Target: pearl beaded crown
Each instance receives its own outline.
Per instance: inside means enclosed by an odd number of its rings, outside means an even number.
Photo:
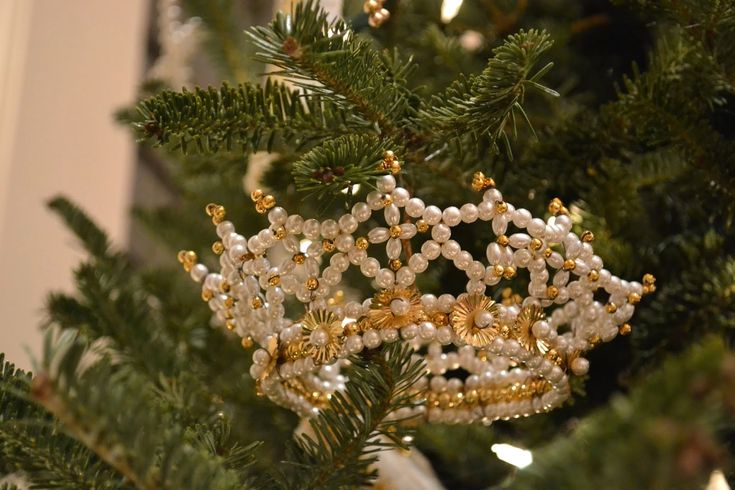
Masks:
[[[221,240],[212,247],[220,255],[220,272],[209,272],[193,252],[180,251],[179,260],[202,287],[202,294],[219,322],[242,337],[245,348],[257,344],[250,373],[265,396],[305,417],[328,405],[331,394],[344,388],[345,379],[338,370],[346,357],[388,342],[405,341],[426,359],[427,373],[415,387],[415,395],[427,402],[396,416],[436,422],[467,423],[530,415],[557,407],[570,395],[569,376],[586,374],[590,363],[582,355],[598,343],[631,331],[627,323],[642,295],[655,289],[653,276],[645,275],[642,283],[622,280],[603,268],[603,260],[593,252],[591,232],[572,233],[572,220],[558,198],[550,203],[547,221],[505,202],[492,180],[477,172],[472,183],[474,190],[484,191],[481,202],[443,209],[425,203],[397,184],[392,174],[378,177],[376,189],[339,219],[306,219],[276,206],[275,199],[258,191],[251,194],[257,210],[267,216],[271,226],[248,238],[236,233],[222,206],[211,204],[207,208]],[[423,293],[416,288],[416,277],[442,256],[467,276],[466,292],[457,297]],[[485,260],[478,260],[452,238],[452,229],[461,223],[489,223],[496,239],[487,245]],[[353,266],[376,288],[375,295],[361,301],[345,300],[340,287],[342,275]],[[498,285],[521,273],[528,275],[528,293],[524,298]],[[382,166],[396,174],[400,167],[389,151]],[[386,225],[362,229],[378,213]],[[486,291],[494,286],[497,292],[498,303]],[[294,303],[303,305],[290,314]]]

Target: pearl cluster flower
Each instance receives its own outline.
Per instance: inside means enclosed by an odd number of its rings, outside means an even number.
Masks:
[[[257,344],[250,373],[265,396],[307,417],[326,405],[331,394],[345,386],[338,367],[348,356],[395,341],[409,342],[419,354],[426,347],[427,375],[414,387],[416,398],[428,401],[408,415],[419,415],[426,421],[465,423],[529,415],[557,407],[570,395],[568,375],[585,375],[590,363],[581,355],[596,345],[630,329],[627,323],[642,295],[655,289],[652,276],[644,276],[644,284],[622,280],[603,268],[602,258],[594,254],[589,231],[579,236],[572,232],[572,222],[559,200],[549,204],[550,217],[545,220],[505,202],[491,180],[478,173],[473,180],[473,188],[484,191],[481,202],[443,208],[427,204],[397,185],[394,175],[379,176],[375,189],[338,219],[306,219],[277,206],[274,198],[257,191],[251,195],[258,211],[266,215],[271,225],[249,238],[238,234],[221,206],[209,205],[207,210],[216,225],[219,238],[212,249],[220,255],[220,271],[211,273],[191,252],[181,252],[179,258],[191,277],[202,285],[202,293],[219,323]],[[466,275],[466,292],[460,295],[422,293],[415,288],[416,278],[441,257]],[[477,222],[489,224],[497,239],[487,245],[484,260],[478,260],[451,237],[455,226]],[[354,267],[377,288],[374,296],[363,301],[329,301],[349,267]],[[496,303],[486,291],[521,274],[527,274],[528,286],[525,299]],[[285,300],[290,297],[305,305],[306,313],[288,316]],[[385,223],[360,232],[371,218]],[[456,369],[466,372],[464,378],[450,376]]]

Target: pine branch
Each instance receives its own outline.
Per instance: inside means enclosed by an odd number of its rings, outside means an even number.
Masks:
[[[711,338],[700,345],[694,346],[684,355],[670,359],[635,386],[627,397],[617,396],[609,406],[584,419],[571,436],[559,438],[547,446],[534,452],[534,464],[518,473],[515,479],[509,481],[507,487],[516,489],[555,488],[649,488],[686,489],[703,487],[714,469],[733,462],[724,449],[727,422],[734,417],[731,386],[735,379],[735,355],[723,346],[720,340]]]
[[[394,343],[374,351],[369,351],[360,356],[352,358],[353,363],[349,373],[350,380],[344,392],[338,392],[333,395],[329,409],[321,412],[317,418],[311,421],[311,426],[315,433],[314,437],[304,435],[297,437],[298,449],[292,451],[292,460],[288,463],[295,466],[296,474],[284,482],[284,488],[309,489],[359,487],[369,484],[376,475],[369,467],[376,460],[378,451],[397,447],[406,448],[402,439],[407,430],[400,425],[402,421],[389,416],[400,409],[415,406],[417,401],[410,391],[422,374],[423,364],[412,358],[413,349],[400,343]]]
[[[422,111],[422,122],[429,134],[448,134],[456,138],[470,132],[474,137],[487,136],[497,151],[497,141],[503,141],[510,152],[509,135],[515,136],[517,132],[516,118],[522,117],[530,125],[523,104],[526,91],[531,87],[553,96],[560,95],[541,84],[540,79],[554,65],[550,63],[532,73],[539,60],[552,45],[547,32],[532,29],[509,36],[503,44],[494,50],[494,57],[490,59],[485,69],[480,75],[467,78],[461,77],[442,94],[433,97],[427,108]]]
[[[282,69],[274,75],[283,76],[350,111],[355,110],[365,119],[375,124],[386,137],[397,139],[403,134],[403,129],[415,115],[415,98],[406,87],[406,78],[412,69],[410,62],[402,62],[394,57],[382,56],[366,42],[358,38],[343,20],[330,21],[327,13],[321,9],[316,0],[308,0],[294,5],[290,15],[279,12],[269,26],[251,28],[249,35],[259,50],[257,59]]]
[[[234,87],[226,83],[218,89],[213,88],[179,92],[164,91],[153,97],[143,101],[139,105],[143,121],[136,126],[143,137],[154,137],[157,144],[166,146],[169,150],[196,153],[214,153],[225,150],[229,152],[238,149],[244,152],[273,149],[282,145],[304,146],[309,142],[349,131],[355,128],[364,128],[365,124],[317,94],[312,94],[305,90],[292,90],[281,84],[270,80],[262,87],[244,83]]]

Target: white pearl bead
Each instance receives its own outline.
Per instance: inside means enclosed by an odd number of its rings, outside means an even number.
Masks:
[[[379,191],[383,193],[389,193],[393,191],[396,186],[396,182],[395,178],[391,175],[384,175],[379,177],[378,177],[376,186]]]
[[[457,207],[451,206],[446,208],[443,212],[442,218],[445,224],[451,227],[458,225],[462,220],[461,212]]]
[[[368,220],[372,214],[370,208],[367,204],[362,202],[357,202],[353,207],[351,211],[352,216],[359,222],[363,222]]]
[[[415,273],[422,273],[427,269],[428,265],[428,260],[420,253],[414,253],[410,258],[408,264],[410,269]]]
[[[437,306],[437,299],[435,295],[431,294],[424,294],[421,298],[421,303],[424,308],[428,311],[434,311]]]
[[[398,298],[391,301],[390,306],[391,313],[395,316],[402,316],[407,314],[410,310],[410,303],[404,299]]]
[[[335,239],[339,232],[339,225],[334,219],[328,219],[321,223],[321,234],[324,238],[331,239]]]
[[[380,335],[377,330],[368,330],[362,335],[362,340],[366,348],[372,349],[377,348],[382,342]]]
[[[575,375],[580,376],[584,375],[588,372],[589,368],[589,362],[586,358],[578,357],[572,361],[571,367],[572,371]]]
[[[262,366],[266,366],[271,361],[271,357],[267,351],[263,349],[257,349],[253,354],[253,363]]]
[[[401,267],[396,274],[396,282],[402,287],[406,288],[411,286],[415,281],[415,273],[407,267]]]
[[[546,223],[542,220],[538,218],[533,218],[529,224],[527,228],[530,235],[535,238],[543,238],[546,227]]]
[[[550,326],[546,321],[540,320],[535,322],[532,328],[532,333],[536,338],[543,339],[547,337],[550,331]]]
[[[442,217],[442,213],[440,209],[434,205],[430,205],[424,209],[422,216],[426,223],[432,226],[437,225],[441,221]]]
[[[274,207],[269,211],[268,215],[268,219],[271,224],[278,226],[280,226],[284,224],[288,216],[288,215],[285,209],[281,207]]]
[[[449,240],[442,244],[441,250],[442,256],[448,259],[452,260],[461,252],[461,248],[458,242],[454,240]]]
[[[436,331],[436,338],[441,344],[446,345],[451,343],[453,331],[452,331],[451,327],[445,325],[440,327]]]
[[[318,238],[321,230],[320,223],[315,219],[307,219],[303,225],[302,232],[307,239],[314,240]]]
[[[405,208],[406,212],[410,217],[417,218],[421,217],[423,212],[424,212],[425,206],[424,202],[420,199],[415,197],[410,199],[406,204]]]
[[[492,313],[484,309],[480,309],[475,313],[474,318],[474,322],[479,328],[484,328],[490,325],[493,321],[494,317]]]
[[[479,219],[483,221],[488,221],[492,219],[494,215],[494,206],[492,202],[484,201],[477,206]]]
[[[441,251],[441,246],[436,242],[432,240],[428,240],[423,243],[421,248],[421,252],[429,261],[434,260],[440,255]]]
[[[386,245],[386,253],[389,259],[396,259],[400,256],[402,249],[402,245],[400,239],[390,238]]]
[[[469,268],[473,261],[472,255],[467,251],[461,251],[454,259],[454,263],[456,267],[460,270],[466,270]]]
[[[379,287],[384,288],[389,288],[395,285],[395,274],[389,269],[383,267],[376,275],[375,280]]]
[[[191,278],[196,282],[200,282],[207,276],[208,272],[207,267],[202,264],[197,263],[191,270],[190,273]]]
[[[217,225],[216,230],[217,235],[222,239],[223,239],[235,231],[235,228],[232,222],[228,221],[222,221]]]
[[[455,302],[455,297],[450,294],[442,294],[437,301],[437,305],[440,310],[448,313],[451,309]]]
[[[374,258],[370,257],[362,261],[360,265],[360,270],[364,276],[371,278],[375,276],[378,272],[380,268],[380,265],[378,260]]]
[[[490,188],[484,192],[483,197],[483,201],[493,203],[497,201],[501,201],[503,200],[501,192],[495,188]]]
[[[524,233],[514,233],[509,238],[509,242],[510,246],[517,249],[524,248],[528,246],[531,240],[530,236]]]
[[[388,225],[397,225],[400,221],[400,213],[399,208],[394,204],[385,207],[384,212],[384,216],[386,221]]]
[[[430,341],[435,337],[436,333],[436,328],[432,323],[428,322],[422,322],[419,326],[419,336],[425,341]]]
[[[414,339],[418,334],[418,326],[415,324],[410,324],[401,328],[401,335],[403,339],[409,340]]]
[[[531,214],[528,210],[524,209],[517,209],[513,214],[513,222],[516,227],[521,228],[526,228],[530,222],[532,218]]]
[[[451,230],[446,224],[440,223],[433,227],[431,233],[432,238],[438,243],[442,243],[446,241],[450,238],[451,234]]]
[[[398,187],[392,191],[391,196],[392,199],[395,204],[400,207],[404,207],[407,203],[410,198],[410,194],[405,188]]]
[[[368,241],[373,244],[385,242],[390,237],[390,233],[388,229],[381,227],[371,229],[368,233]]]
[[[473,223],[478,219],[479,213],[477,206],[471,203],[466,203],[460,208],[461,218],[465,223]]]
[[[399,338],[399,334],[397,329],[389,328],[380,330],[381,340],[386,343],[391,343],[397,341]]]
[[[504,214],[496,216],[492,219],[492,229],[494,234],[498,236],[503,235],[506,233],[508,222],[507,216]]]

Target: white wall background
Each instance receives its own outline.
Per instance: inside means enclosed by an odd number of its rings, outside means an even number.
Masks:
[[[68,231],[46,210],[44,202],[58,193],[63,193],[84,207],[110,234],[117,246],[125,246],[134,151],[131,135],[112,121],[113,110],[134,100],[135,90],[142,73],[145,33],[149,2],[144,0],[0,0],[0,350],[19,366],[30,368],[29,357],[25,349],[38,354],[41,338],[39,327],[45,295],[51,290],[71,290],[71,270],[83,256]]]

